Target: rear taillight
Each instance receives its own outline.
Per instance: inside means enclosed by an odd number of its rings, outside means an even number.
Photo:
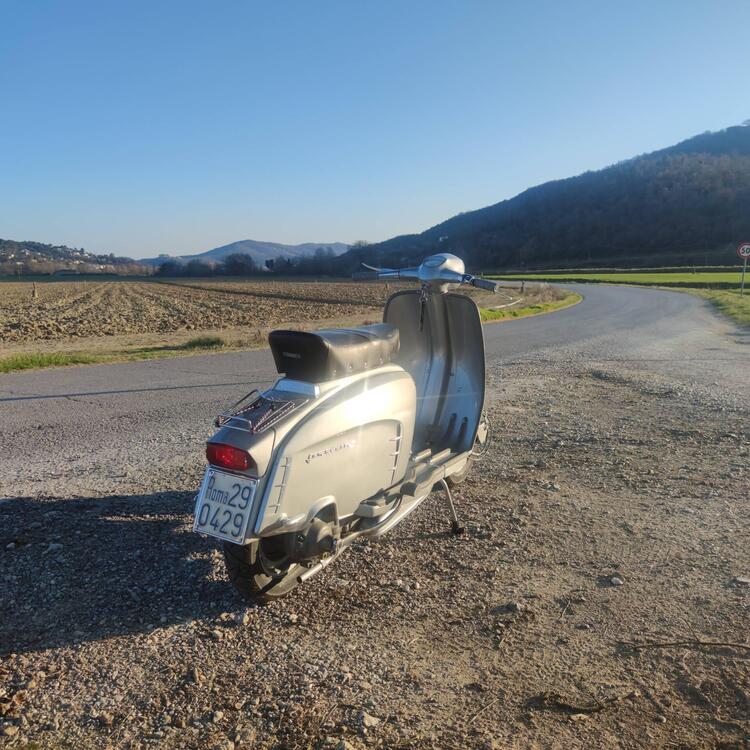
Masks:
[[[206,455],[207,459],[210,464],[233,470],[244,471],[250,467],[251,460],[248,454],[244,451],[229,445],[217,443],[218,444],[208,443],[206,449]]]

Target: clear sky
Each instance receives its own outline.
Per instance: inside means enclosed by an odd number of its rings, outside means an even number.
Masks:
[[[595,168],[750,118],[749,3],[745,1],[518,2],[458,0],[231,0],[221,1],[0,0],[0,237],[56,243],[137,257],[196,252],[244,238],[284,242],[375,241],[424,229],[459,212],[492,204],[541,182]]]

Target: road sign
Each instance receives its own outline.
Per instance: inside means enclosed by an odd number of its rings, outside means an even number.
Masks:
[[[748,258],[750,258],[750,243],[744,242],[737,247],[737,254],[743,261],[743,267],[741,281],[740,296],[744,295],[745,279],[746,269],[747,271]]]

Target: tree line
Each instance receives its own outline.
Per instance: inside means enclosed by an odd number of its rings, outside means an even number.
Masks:
[[[242,276],[265,275],[273,274],[279,276],[336,276],[342,274],[342,266],[339,259],[331,248],[320,247],[311,255],[296,257],[281,257],[267,261],[263,264],[259,264],[249,255],[238,253],[229,255],[219,261],[192,259],[186,262],[169,259],[160,264],[156,272],[158,276],[171,277]]]

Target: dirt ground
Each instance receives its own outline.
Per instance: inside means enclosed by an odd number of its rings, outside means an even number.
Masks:
[[[24,351],[45,352],[83,351],[92,353],[125,352],[144,347],[164,347],[183,344],[197,335],[219,335],[228,347],[247,348],[265,344],[269,331],[276,327],[315,328],[330,326],[354,326],[382,320],[382,306],[389,295],[399,288],[414,288],[411,284],[355,283],[340,281],[235,281],[223,279],[188,279],[163,282],[105,281],[62,281],[36,284],[36,298],[33,284],[28,282],[0,282],[0,355]],[[523,295],[509,289],[497,296],[481,292],[471,292],[478,303],[493,307],[517,300],[516,308],[557,300],[565,295],[547,284],[529,286]]]
[[[492,365],[489,375],[493,446],[456,496],[467,535],[451,537],[445,503],[438,493],[379,544],[360,545],[283,601],[262,608],[244,605],[228,587],[216,543],[190,533],[192,499],[202,468],[199,462],[173,474],[171,490],[63,500],[52,492],[0,502],[0,715],[7,748],[406,748],[743,748],[750,743],[750,513],[748,498],[749,419],[742,405],[704,397],[662,377],[582,363],[546,369],[526,364]],[[640,650],[631,644],[689,641]]]
[[[384,286],[372,284],[296,282],[227,282],[218,284],[203,280],[187,284],[120,281],[53,282],[36,285],[37,297],[33,297],[33,285],[27,282],[0,284],[0,339],[5,343],[50,340],[80,339],[128,334],[146,334],[228,328],[255,328],[294,319],[301,323],[312,320],[337,318],[374,310],[381,306],[386,296]]]

